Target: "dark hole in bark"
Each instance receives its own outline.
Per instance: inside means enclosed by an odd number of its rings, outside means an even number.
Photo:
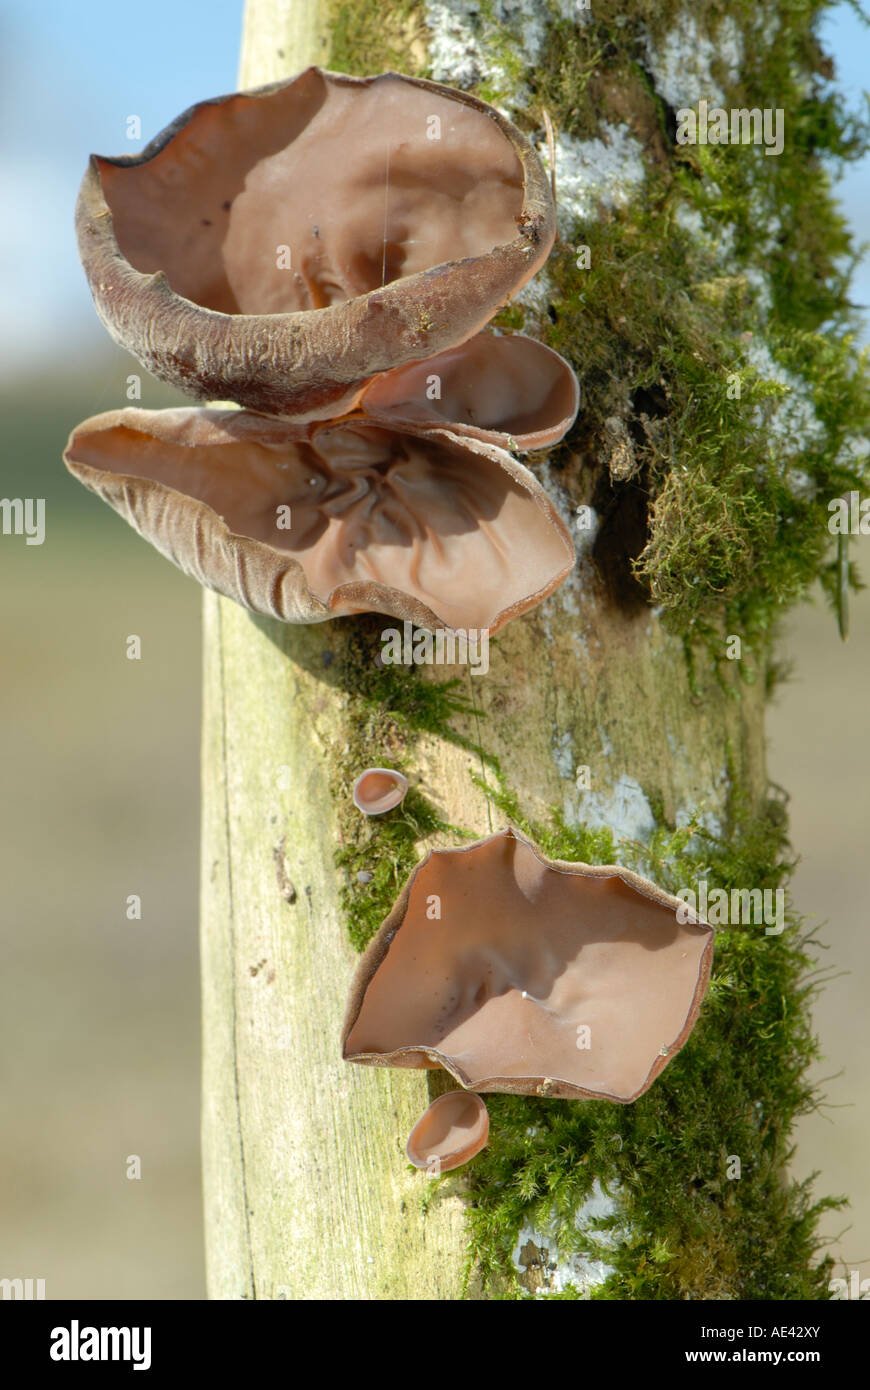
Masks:
[[[606,477],[601,478],[593,496],[592,504],[601,520],[592,553],[592,558],[612,600],[624,608],[635,611],[649,604],[649,592],[634,576],[632,564],[640,555],[648,539],[648,500],[644,474],[615,489]]]
[[[676,136],[677,128],[676,109],[669,105],[662,99],[661,106],[667,138],[668,144],[672,148],[676,143]],[[651,76],[649,81],[653,82]]]
[[[642,430],[638,418],[642,413],[651,418],[665,417],[668,412],[667,398],[662,387],[654,384],[649,387],[640,387],[635,390],[631,397],[633,412],[628,426],[633,429],[640,429],[642,438]]]

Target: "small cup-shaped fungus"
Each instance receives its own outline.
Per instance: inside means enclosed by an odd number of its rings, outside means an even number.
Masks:
[[[463,1086],[476,1090],[630,1102],[642,1094],[686,1042],[697,1016],[710,974],[714,931],[705,923],[682,922],[685,904],[625,868],[547,860],[537,848],[509,829],[462,849],[432,852],[413,872],[391,912],[361,960],[352,983],[342,1033],[343,1057],[362,1063],[403,1067],[445,1067]]]
[[[506,336],[484,331],[461,345],[419,363],[397,369],[376,379],[363,393],[359,408],[369,417],[394,427],[441,428],[460,430],[463,435],[521,451],[547,447],[559,441],[574,422],[579,406],[579,385],[573,369],[563,358],[540,342],[521,334]]]
[[[378,374],[447,350],[478,332],[543,264],[554,241],[555,210],[546,175],[529,141],[495,109],[465,92],[390,72],[374,77],[352,77],[311,67],[294,79],[196,104],[137,154],[115,158],[93,156],[79,195],[76,222],[80,254],[99,314],[111,335],[157,376],[199,399],[232,400],[260,411],[308,420],[332,417],[354,407],[365,384]]]
[[[430,628],[498,630],[505,622],[540,602],[569,574],[575,559],[570,536],[551,501],[531,472],[500,448],[450,430],[390,428],[358,414],[332,422],[304,424],[243,411],[190,408],[150,411],[131,408],[94,417],[73,430],[64,455],[68,469],[188,575],[257,612],[289,622],[309,623],[360,612],[380,612]]]
[[[368,816],[381,815],[397,807],[403,801],[408,789],[407,779],[400,773],[392,769],[378,768],[368,768],[355,781],[353,789],[353,800],[358,809]]]
[[[449,1092],[435,1099],[413,1129],[407,1142],[406,1153],[409,1160],[416,1168],[427,1170],[433,1177],[467,1163],[487,1145],[489,1134],[489,1117],[485,1104],[476,1093],[461,1090]]]

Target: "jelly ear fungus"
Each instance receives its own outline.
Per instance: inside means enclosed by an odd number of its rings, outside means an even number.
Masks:
[[[382,373],[452,348],[477,333],[545,262],[555,236],[555,210],[548,180],[533,148],[519,130],[493,108],[464,92],[391,72],[362,79],[311,67],[292,80],[204,101],[188,109],[137,155],[91,158],[75,210],[79,249],[98,313],[112,337],[159,377],[197,399],[233,400],[251,409],[305,420],[332,417],[355,407],[365,383]]]
[[[484,1103],[476,1093],[455,1089],[435,1099],[414,1127],[406,1145],[406,1156],[414,1166],[436,1176],[465,1164],[486,1146],[489,1135],[489,1116]]]
[[[369,816],[378,816],[394,809],[403,801],[408,789],[407,779],[400,773],[392,769],[380,768],[367,768],[355,781],[352,794],[354,803],[360,811]]]
[[[311,623],[362,612],[378,612],[430,628],[497,630],[514,617],[541,602],[567,575],[575,564],[572,540],[552,501],[531,472],[500,447],[447,430],[388,428],[360,415],[309,426],[245,411],[192,408],[152,411],[131,408],[91,418],[73,430],[64,455],[68,470],[186,573],[255,612],[293,623]]]
[[[714,932],[705,923],[684,923],[677,911],[685,905],[649,881],[621,867],[552,861],[510,828],[460,849],[432,851],[411,875],[392,910],[362,958],[353,979],[342,1032],[343,1057],[362,1064],[404,1067],[445,1067],[463,1087],[476,1090],[631,1102],[644,1093],[689,1037],[709,980]]]

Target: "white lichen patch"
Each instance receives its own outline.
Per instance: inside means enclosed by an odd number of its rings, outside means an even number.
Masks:
[[[580,664],[587,663],[599,644],[593,625],[587,620],[582,627],[577,621],[585,616],[590,605],[590,596],[588,588],[588,577],[583,573],[585,566],[578,564],[551,596],[537,609],[543,628],[547,648],[554,647],[562,641],[567,633]]]
[[[837,462],[850,468],[858,466],[865,466],[870,460],[870,438],[863,435],[852,435],[845,440],[838,451]]]
[[[781,366],[773,357],[768,346],[760,339],[754,337],[747,347],[745,355],[748,363],[762,380],[773,382],[785,388],[787,393],[756,407],[755,422],[768,432],[771,457],[775,460],[786,460],[800,454],[822,441],[826,435],[825,426],[816,413],[809,384],[805,379]]]
[[[511,306],[518,306],[523,310],[524,316],[523,328],[527,331],[531,331],[533,336],[539,336],[547,319],[549,305],[559,298],[553,282],[546,268],[539,272],[521,288],[511,301]]]
[[[573,22],[578,25],[585,25],[591,22],[592,16],[592,0],[555,0],[556,8],[561,17]]]
[[[550,463],[549,459],[545,459],[534,471],[539,481],[544,488],[566,526],[574,534],[575,509],[570,497],[565,490],[559,483]]]
[[[573,524],[572,528],[575,546],[579,562],[586,562],[591,555],[600,526],[600,518],[596,510],[589,505],[585,504],[577,508],[572,518]]]
[[[762,47],[768,50],[772,48],[780,33],[782,22],[780,14],[776,13],[772,6],[762,4],[755,7],[755,11],[746,15],[745,24],[747,35],[751,35],[751,44],[754,50]]]
[[[581,26],[591,22],[591,0],[554,0],[550,7],[537,0],[425,0],[424,15],[429,34],[428,54],[434,80],[464,89],[483,83],[497,89],[506,114],[516,107],[527,105],[530,95],[527,85],[516,77],[523,68],[531,69],[539,62],[550,23],[560,17]],[[505,49],[513,50],[513,61],[505,62]]]
[[[818,491],[818,486],[815,480],[804,470],[790,467],[785,470],[784,477],[785,484],[792,496],[799,500],[810,501],[814,499]]]
[[[704,219],[699,209],[687,203],[681,203],[676,210],[675,219],[677,225],[695,239],[700,239],[706,236],[706,227]]]
[[[523,1225],[519,1233],[512,1254],[512,1264],[527,1286],[537,1294],[544,1295],[562,1292],[570,1285],[588,1296],[591,1289],[604,1283],[614,1269],[604,1259],[581,1253],[560,1250],[554,1226],[544,1222],[540,1227],[530,1224]],[[595,1242],[606,1249],[613,1249],[627,1236],[627,1228],[623,1227],[603,1231],[596,1229],[596,1223],[616,1216],[620,1209],[617,1199],[606,1193],[596,1177],[591,1193],[574,1214],[573,1225],[577,1231],[592,1236]]]
[[[479,4],[467,3],[463,0],[432,0],[424,6],[425,20],[430,33],[428,50],[433,79],[460,88],[469,88],[481,80],[486,73],[491,60],[487,58],[482,37],[482,23]]]
[[[565,795],[564,813],[567,824],[584,823],[591,828],[606,828],[611,830],[615,841],[623,839],[646,843],[655,830],[656,822],[649,802],[639,783],[627,774],[622,774],[610,788],[602,791],[595,786],[595,769],[592,770],[593,786],[588,790],[578,790]]]
[[[771,310],[773,298],[769,273],[759,265],[746,265],[739,262],[736,255],[737,227],[733,224],[720,222],[713,218],[707,218],[700,209],[689,203],[681,203],[675,212],[676,224],[689,235],[703,253],[716,263],[722,275],[739,276],[751,289],[760,318],[766,321]],[[768,214],[753,205],[753,221],[758,230],[754,253],[763,262],[769,259],[781,233],[781,224],[776,216]],[[714,191],[712,185],[707,183],[708,194]]]
[[[434,80],[465,89],[482,82],[497,88],[507,105],[523,104],[523,93],[516,88],[498,54],[504,40],[513,41],[517,53],[529,67],[534,66],[540,55],[547,29],[549,15],[536,0],[489,0],[488,5],[479,0],[427,0],[424,11],[425,20],[430,33],[429,58]]]
[[[573,779],[574,771],[573,736],[569,730],[554,736],[552,748],[553,761],[560,776],[569,780]]]
[[[742,273],[753,292],[756,306],[760,315],[765,321],[768,317],[772,306],[772,293],[769,276],[758,267],[751,266],[745,268]]]
[[[555,142],[556,188],[560,230],[568,235],[575,221],[583,222],[597,219],[599,208],[614,209],[625,208],[644,183],[645,171],[642,146],[624,122],[618,125],[602,122],[600,137],[584,141],[563,132],[556,134]],[[544,143],[538,151],[546,167],[550,169],[550,154]]]
[[[577,571],[575,568],[574,576],[569,576],[558,592],[557,598],[562,611],[568,617],[575,618],[579,616],[581,611],[579,599],[580,587],[579,582],[576,578]],[[575,634],[575,644],[580,643],[576,650],[585,653],[586,649],[585,641],[581,641],[579,634]]]
[[[583,516],[558,481],[548,459],[544,461],[533,470],[573,537],[577,554],[577,561],[572,571],[539,610],[549,644],[555,640],[563,616],[575,620],[588,604],[592,579],[590,554],[600,522],[595,511],[589,507]],[[591,626],[585,635],[575,629],[572,638],[578,656],[584,659],[588,656],[589,643],[598,644]]]
[[[664,39],[654,42],[648,31],[644,36],[643,45],[646,65],[658,93],[672,109],[695,107],[702,98],[712,105],[723,105],[726,93],[713,74],[716,64],[728,86],[735,82],[740,72],[744,50],[742,33],[733,16],[727,16],[712,34],[706,33],[693,10],[685,8],[679,14]]]
[[[674,221],[696,241],[700,243],[705,252],[716,259],[723,270],[732,267],[736,237],[736,227],[732,224],[724,224],[714,220],[707,221],[700,209],[683,202],[676,210]]]
[[[693,825],[719,841],[724,837],[731,783],[727,767],[723,764],[717,772],[711,769],[706,787],[684,798],[676,811],[674,820],[676,828],[684,828]],[[667,741],[675,760],[683,765],[683,785],[696,786],[696,769],[690,764],[685,751],[679,744],[679,739],[668,730]],[[700,835],[693,835],[686,844],[690,852],[699,854],[709,847]]]

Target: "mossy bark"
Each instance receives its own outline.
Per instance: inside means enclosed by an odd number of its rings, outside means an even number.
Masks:
[[[764,804],[763,680],[740,681],[737,663],[689,662],[686,646],[629,577],[633,538],[630,514],[616,510],[605,543],[542,608],[509,626],[492,645],[490,672],[475,676],[466,668],[393,672],[393,682],[459,682],[454,691],[465,706],[450,720],[401,718],[401,691],[379,703],[378,635],[391,621],[360,618],[300,630],[253,618],[231,602],[206,594],[203,768],[203,859],[204,1147],[208,1283],[213,1298],[455,1298],[481,1287],[464,1283],[467,1244],[463,1183],[440,1189],[423,1214],[427,1179],[409,1170],[403,1151],[407,1135],[440,1083],[426,1073],[349,1067],[339,1057],[339,1025],[356,954],[348,937],[348,906],[367,891],[335,858],[355,863],[379,856],[377,833],[349,807],[350,781],[367,762],[401,764],[434,818],[407,822],[418,851],[452,840],[438,821],[482,836],[505,820],[480,783],[494,784],[494,767],[530,818],[578,820],[619,805],[620,787],[632,803],[614,830],[617,842],[641,807],[663,826],[700,807],[727,828],[728,799],[738,788],[743,812],[750,816]],[[345,67],[356,53],[362,73],[379,57],[418,72],[426,57],[420,6],[398,4],[374,7],[247,0],[241,86],[268,82],[340,53]],[[557,488],[572,508],[602,487],[602,471],[584,452],[561,453]],[[582,357],[594,362],[596,324],[588,321]],[[625,90],[616,84],[612,120],[625,118]],[[595,96],[607,116],[607,88]],[[649,159],[661,157],[650,139]],[[739,1192],[732,1218],[739,1225]]]

